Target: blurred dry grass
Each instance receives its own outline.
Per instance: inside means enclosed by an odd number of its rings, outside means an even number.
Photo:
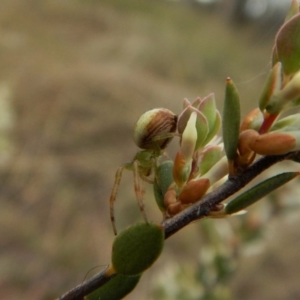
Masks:
[[[14,127],[5,133],[12,149],[1,165],[0,238],[0,283],[1,299],[52,299],[83,281],[86,274],[92,267],[108,264],[113,236],[108,217],[108,199],[116,168],[122,163],[130,160],[136,151],[132,138],[133,124],[141,113],[150,108],[160,106],[179,112],[183,97],[193,98],[215,92],[220,105],[223,97],[224,79],[229,75],[236,81],[245,102],[244,112],[254,105],[264,77],[256,76],[266,69],[272,42],[254,39],[249,28],[232,30],[219,15],[213,15],[195,8],[175,3],[155,1],[79,1],[63,0],[41,1],[2,0],[0,14],[0,81],[11,89],[11,100]],[[131,174],[124,176],[117,205],[117,219],[119,228],[140,217],[133,195]],[[176,259],[176,254],[183,252],[196,256],[201,244],[196,242],[190,247],[192,231],[198,229],[194,225],[167,242],[169,246],[162,259]],[[146,299],[151,290],[151,281],[155,270],[145,274],[140,287],[128,299]],[[158,210],[148,196],[147,209],[153,219],[161,219]]]

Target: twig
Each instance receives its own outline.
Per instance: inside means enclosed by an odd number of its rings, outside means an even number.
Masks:
[[[190,223],[206,216],[207,216],[213,206],[220,203],[229,197],[237,192],[265,170],[267,169],[276,163],[288,159],[295,159],[300,156],[300,152],[294,152],[281,155],[271,156],[267,156],[263,157],[257,161],[251,166],[238,176],[229,178],[223,185],[222,184],[219,188],[203,197],[200,201],[196,203],[179,214],[168,220],[163,224],[165,228],[165,237],[166,239]]]
[[[174,217],[164,222],[163,224],[165,231],[165,237],[166,239],[190,223],[206,216],[207,216],[213,206],[220,203],[232,195],[237,192],[265,170],[278,162],[285,160],[293,160],[300,161],[300,152],[293,152],[282,155],[270,156],[262,157],[240,175],[229,179],[221,186],[219,188],[203,197],[201,200]],[[60,297],[59,300],[82,300],[84,296],[90,293],[103,285],[112,278],[105,275],[105,269],[103,271],[97,274],[90,279],[77,286]]]
[[[84,295],[87,295],[106,283],[108,281],[116,275],[108,276],[106,274],[107,267],[105,269],[98,273],[88,280],[77,286],[60,297],[57,299],[62,300],[83,300]]]

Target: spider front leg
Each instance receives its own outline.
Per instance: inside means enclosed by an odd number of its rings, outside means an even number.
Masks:
[[[123,169],[124,170],[127,166],[127,164],[125,164],[118,168],[115,175],[115,180],[111,194],[110,199],[110,216],[111,222],[113,229],[115,235],[117,235],[117,231],[115,222],[114,211],[114,203],[116,199],[118,190],[122,176]]]
[[[142,187],[142,180],[139,168],[139,161],[137,160],[136,159],[133,163],[133,168],[134,184],[134,188],[139,208],[141,212],[146,223],[148,223],[148,219],[144,208],[145,208],[144,202],[143,201],[143,197],[144,191]]]
[[[145,221],[146,222],[148,222],[147,216],[145,211],[144,206],[143,198],[144,190],[142,186],[143,177],[146,182],[150,182],[152,181],[145,176],[143,176],[140,172],[139,165],[139,161],[135,159],[132,163],[128,163],[123,165],[119,167],[115,175],[115,180],[110,198],[110,217],[113,229],[115,235],[117,235],[116,222],[115,223],[114,210],[114,205],[117,196],[118,190],[124,169],[132,170],[133,172],[134,185],[134,189],[139,208],[142,214]]]

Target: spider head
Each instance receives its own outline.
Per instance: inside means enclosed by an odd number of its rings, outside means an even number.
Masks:
[[[151,173],[153,167],[154,159],[160,154],[157,154],[156,150],[148,149],[144,149],[146,150],[139,151],[135,156],[133,161],[138,161],[139,171],[140,174],[144,177],[148,177]]]

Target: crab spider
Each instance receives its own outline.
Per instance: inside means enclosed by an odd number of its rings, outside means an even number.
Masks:
[[[167,146],[175,134],[177,123],[177,116],[169,110],[164,108],[157,108],[146,112],[142,115],[141,115],[136,124],[134,130],[134,141],[137,146],[143,150],[137,152],[132,161],[121,166],[118,169],[115,176],[115,180],[110,198],[110,217],[114,233],[117,235],[114,213],[114,206],[123,172],[125,169],[133,171],[134,189],[138,205],[145,221],[148,222],[147,216],[144,209],[143,196],[144,193],[143,182],[154,183],[149,177],[154,169],[156,168],[157,159],[162,155],[164,150]]]

